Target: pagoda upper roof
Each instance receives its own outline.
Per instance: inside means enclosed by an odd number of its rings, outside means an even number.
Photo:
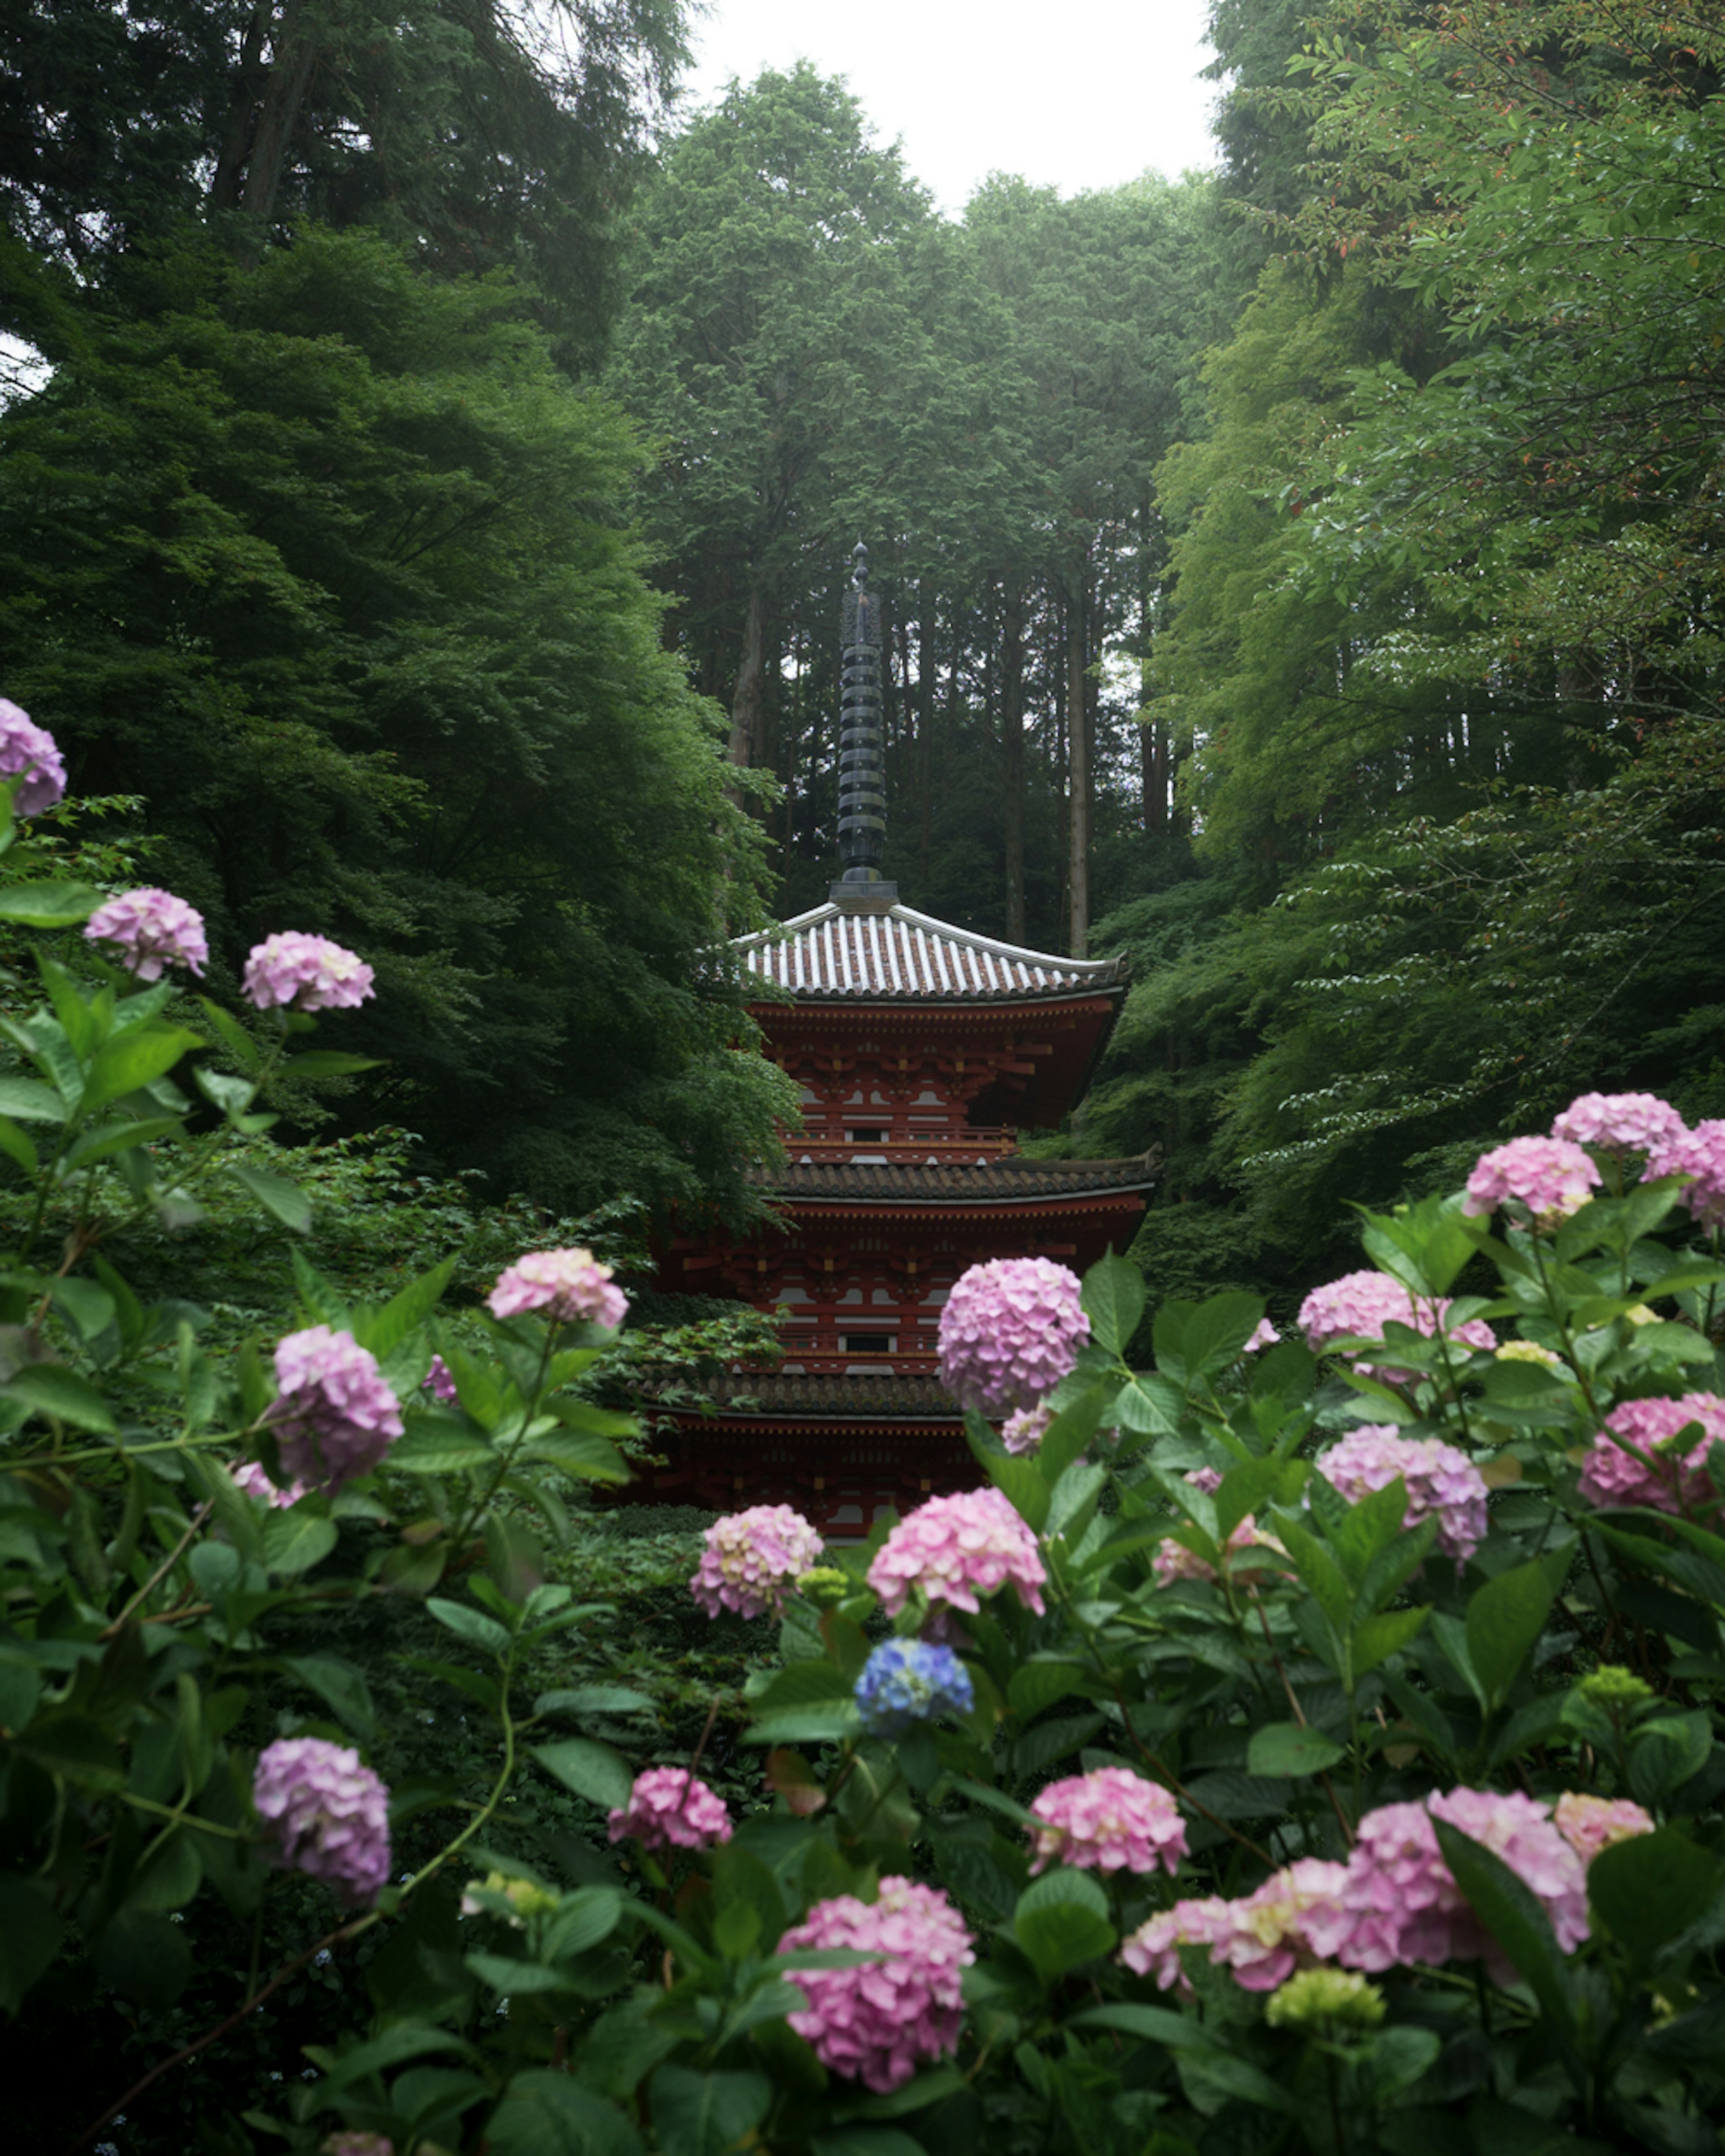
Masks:
[[[828,902],[769,930],[737,939],[746,969],[802,999],[953,1004],[1065,999],[1101,993],[1114,998],[1124,991],[1129,964],[1127,957],[1081,960],[1016,947],[935,919],[900,904]]]
[[[752,1170],[752,1178],[781,1199],[842,1201],[847,1204],[1002,1205],[1142,1191],[1158,1181],[1154,1153],[1124,1159],[1097,1160],[1039,1159],[1016,1156],[968,1163],[886,1163],[790,1160],[778,1168]]]

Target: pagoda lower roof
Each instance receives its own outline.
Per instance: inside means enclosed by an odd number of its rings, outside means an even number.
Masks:
[[[783,1416],[798,1419],[918,1419],[949,1423],[963,1419],[961,1411],[936,1376],[926,1374],[803,1374],[793,1372],[724,1373],[705,1381],[705,1390],[723,1414],[755,1419]]]
[[[891,1206],[1014,1205],[1084,1197],[1118,1195],[1147,1190],[1157,1181],[1153,1153],[1127,1159],[1078,1161],[1031,1159],[1016,1156],[963,1164],[947,1163],[788,1162],[779,1168],[753,1170],[750,1179],[779,1199]]]
[[[1008,944],[927,916],[901,905],[827,902],[771,930],[738,938],[736,946],[745,970],[803,999],[927,1004],[1043,1001],[1124,991],[1130,962],[1124,957],[1082,961]]]

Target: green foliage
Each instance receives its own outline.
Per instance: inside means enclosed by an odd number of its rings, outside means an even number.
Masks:
[[[33,401],[0,418],[0,483],[7,553],[0,640],[8,690],[62,737],[74,770],[144,793],[157,874],[207,916],[219,986],[265,931],[306,924],[346,937],[375,965],[382,993],[348,1038],[386,1064],[385,1110],[422,1134],[446,1168],[474,1167],[562,1210],[619,1194],[747,1211],[742,1163],[770,1150],[784,1091],[747,1040],[737,989],[707,957],[729,903],[752,923],[750,829],[726,802],[711,718],[657,640],[658,610],[620,516],[639,452],[614,414],[557,376],[519,292],[501,280],[434,282],[377,239],[308,230],[248,276],[189,246],[128,267],[128,311],[95,317],[84,353]]]

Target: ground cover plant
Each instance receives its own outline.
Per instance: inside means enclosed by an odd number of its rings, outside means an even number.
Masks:
[[[648,1620],[619,1617],[619,1527],[583,1515],[583,1491],[624,1476],[631,1423],[591,1396],[624,1296],[583,1248],[515,1250],[474,1312],[439,1315],[454,1253],[376,1301],[290,1260],[298,1312],[281,1337],[219,1342],[187,1297],[145,1299],[117,1263],[147,1223],[191,1231],[205,1190],[226,1183],[291,1231],[307,1201],[263,1154],[270,1086],[353,1067],[306,1034],[370,990],[366,963],[310,932],[270,938],[245,968],[246,1024],[167,977],[203,961],[197,917],[171,895],[33,877],[28,821],[61,787],[53,740],[0,705],[0,921],[51,940],[0,1011],[0,1148],[25,1199],[0,1288],[0,2005],[13,2019],[8,2114],[22,2145],[380,2156],[945,2155],[989,2145],[1111,2155],[1715,2148],[1722,2100],[1725,1644],[1725,1382],[1717,1364],[1725,1124],[1685,1124],[1650,1095],[1592,1096],[1478,1161],[1464,1188],[1361,1222],[1366,1264],[1312,1293],[1286,1339],[1245,1293],[1165,1306],[1153,1319],[1153,1368],[1129,1367],[1143,1283],[1113,1257],[1079,1282],[1040,1259],[978,1266],[954,1289],[942,1324],[942,1377],[967,1409],[978,1483],[833,1552],[787,1507],[651,1525]],[[120,2015],[73,2083],[40,2036]]]

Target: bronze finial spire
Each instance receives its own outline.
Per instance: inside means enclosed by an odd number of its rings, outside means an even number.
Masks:
[[[842,665],[839,825],[843,875],[831,887],[830,896],[838,902],[893,902],[897,888],[882,880],[880,867],[886,829],[882,734],[881,657],[877,610],[867,588],[868,551],[860,538],[853,552],[851,587],[844,598],[841,628]]]

